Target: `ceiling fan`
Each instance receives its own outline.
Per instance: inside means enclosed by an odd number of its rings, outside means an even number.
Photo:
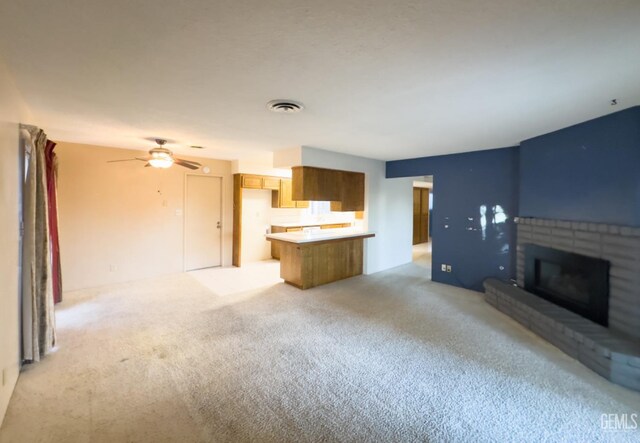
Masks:
[[[146,162],[145,167],[161,168],[165,169],[170,167],[174,164],[194,170],[199,168],[201,164],[197,162],[181,159],[173,156],[172,151],[164,147],[166,140],[162,139],[154,139],[159,146],[149,150],[149,157],[144,158],[138,157],[127,159],[107,161],[110,163],[115,162],[132,161],[137,160]]]

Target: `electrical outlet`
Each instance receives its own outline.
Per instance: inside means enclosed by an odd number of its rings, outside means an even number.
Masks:
[[[452,267],[451,265],[447,265],[446,268],[446,272],[450,273],[451,271],[452,273]]]
[[[446,272],[447,270],[447,266],[446,264],[442,264],[441,266],[441,270],[442,272]]]
[[[110,272],[116,272],[118,269],[117,265],[112,264],[111,266],[110,264],[110,269],[109,267]]]

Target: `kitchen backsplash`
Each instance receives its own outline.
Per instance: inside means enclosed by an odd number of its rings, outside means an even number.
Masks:
[[[294,209],[272,208],[271,209],[269,216],[272,225],[276,225],[279,223],[299,223],[303,224],[316,223],[320,224],[343,223],[350,223],[355,224],[356,221],[354,212],[331,212],[323,214],[311,214],[309,209]],[[359,222],[362,220],[356,220]]]

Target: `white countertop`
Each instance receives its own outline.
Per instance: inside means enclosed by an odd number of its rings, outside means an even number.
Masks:
[[[307,227],[327,225],[353,223],[350,221],[338,221],[334,222],[327,222],[305,223],[272,223],[271,226],[281,227],[285,228],[294,227]]]
[[[337,228],[335,229],[329,229],[319,230],[312,232],[297,231],[293,232],[272,234],[267,234],[265,238],[300,244],[331,240],[345,238],[364,236],[375,236],[374,232],[361,230],[354,228]]]

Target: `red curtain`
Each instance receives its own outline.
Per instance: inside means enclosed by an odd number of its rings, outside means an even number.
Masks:
[[[57,144],[47,139],[45,151],[47,188],[49,229],[52,253],[52,275],[54,303],[59,303],[62,299],[62,284],[60,259],[58,223],[57,204],[57,158],[54,149]]]

